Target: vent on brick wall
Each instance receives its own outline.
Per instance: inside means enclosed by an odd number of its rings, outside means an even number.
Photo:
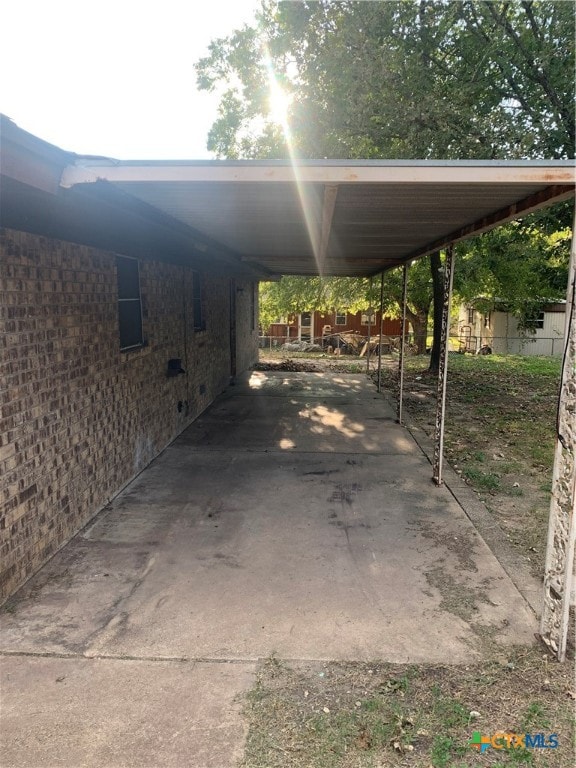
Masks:
[[[206,385],[204,384],[200,384],[199,387],[199,393],[200,395],[204,395],[206,392]]]
[[[172,377],[177,376],[181,374],[185,374],[185,370],[182,368],[181,359],[168,359],[167,374],[168,377]]]

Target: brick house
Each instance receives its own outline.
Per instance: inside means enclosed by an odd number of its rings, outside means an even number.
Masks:
[[[2,117],[2,226],[0,241],[0,602],[5,599],[76,533],[200,414],[237,374],[251,365],[257,358],[257,276],[226,254],[213,251],[209,242],[193,242],[147,212],[69,194],[58,186],[62,169],[70,160],[69,154],[17,128],[12,122]]]
[[[312,312],[295,314],[285,318],[283,322],[274,323],[265,331],[264,336],[284,340],[291,339],[307,341],[313,338],[317,340],[322,338],[325,326],[329,325],[333,333],[345,332],[355,332],[365,337],[377,335],[380,331],[380,312],[376,311],[370,314],[366,311],[362,312],[352,313],[343,310],[330,312]],[[400,319],[394,319],[384,316],[382,324],[383,335],[390,336],[401,336],[402,323]]]

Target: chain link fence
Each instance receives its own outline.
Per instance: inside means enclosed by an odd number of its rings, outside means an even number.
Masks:
[[[465,354],[491,354],[506,355],[511,354],[542,356],[562,356],[564,347],[563,337],[519,336],[514,337],[480,336],[463,336],[451,335],[449,341],[449,351]],[[259,347],[263,350],[281,350],[287,352],[321,352],[332,354],[360,355],[363,349],[365,354],[369,346],[371,354],[378,351],[378,337],[351,333],[340,333],[299,340],[293,336],[272,335],[259,337]],[[400,336],[382,336],[382,354],[392,354],[399,351],[401,341]],[[416,349],[412,335],[408,333],[406,350],[407,354],[416,354]]]

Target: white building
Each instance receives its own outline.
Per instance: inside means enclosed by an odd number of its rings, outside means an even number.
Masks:
[[[502,311],[481,312],[472,305],[462,305],[459,310],[457,325],[459,350],[477,354],[483,347],[489,347],[494,354],[512,354],[554,356],[562,354],[565,322],[565,302],[546,305],[534,320],[531,328],[521,330],[517,319],[510,313]]]

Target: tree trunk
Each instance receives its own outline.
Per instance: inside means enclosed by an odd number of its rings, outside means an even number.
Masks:
[[[441,331],[444,296],[444,278],[439,251],[430,255],[430,265],[432,278],[433,292],[433,343],[430,360],[429,370],[432,372],[438,372],[439,368],[441,339]]]
[[[425,354],[426,352],[427,329],[428,323],[428,312],[424,310],[420,310],[415,313],[407,309],[407,316],[414,332],[414,343],[416,347],[416,354]]]

